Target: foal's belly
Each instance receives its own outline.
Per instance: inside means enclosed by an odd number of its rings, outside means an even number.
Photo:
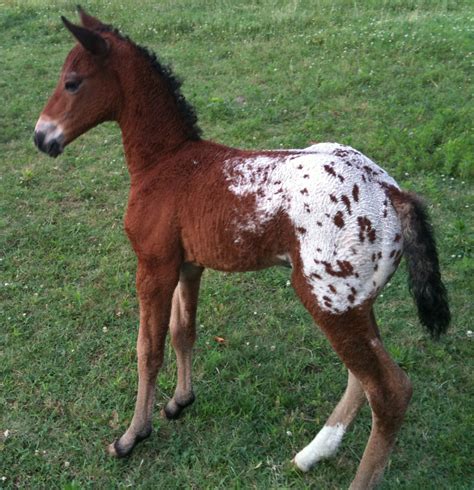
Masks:
[[[287,249],[281,233],[281,229],[277,225],[267,226],[263,229],[256,229],[251,232],[241,232],[232,227],[219,226],[217,222],[215,227],[211,226],[208,230],[202,229],[195,235],[195,240],[188,240],[185,244],[185,260],[204,267],[226,272],[243,272],[260,270],[275,265],[282,265],[289,264]]]

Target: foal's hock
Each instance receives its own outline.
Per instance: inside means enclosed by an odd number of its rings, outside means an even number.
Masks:
[[[175,418],[194,401],[191,379],[191,357],[195,336],[195,319],[201,273],[205,267],[226,271],[256,270],[275,265],[291,266],[293,288],[350,372],[346,392],[320,432],[292,461],[305,472],[322,459],[333,455],[362,404],[368,398],[373,414],[373,429],[351,488],[372,488],[380,479],[412,394],[410,381],[384,349],[373,312],[374,300],[406,255],[411,288],[422,322],[435,338],[446,330],[450,317],[445,288],[442,284],[433,235],[424,208],[417,197],[403,191],[385,171],[355,149],[335,143],[321,143],[302,150],[243,151],[201,139],[196,115],[181,93],[179,81],[154,55],[79,8],[82,26],[62,20],[78,42],[66,58],[57,86],[35,126],[35,142],[39,149],[56,158],[71,141],[103,121],[115,120],[120,126],[131,183],[124,227],[138,259],[137,286],[140,305],[140,326],[137,343],[139,383],[134,415],[128,430],[108,448],[112,456],[127,456],[136,444],[151,434],[156,375],[163,361],[164,343],[169,329],[177,358],[178,380],[174,395],[164,409],[166,418]]]

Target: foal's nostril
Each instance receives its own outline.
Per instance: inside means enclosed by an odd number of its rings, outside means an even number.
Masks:
[[[44,151],[43,146],[43,145],[45,138],[45,133],[44,133],[40,131],[35,131],[34,136],[34,142],[38,149]]]

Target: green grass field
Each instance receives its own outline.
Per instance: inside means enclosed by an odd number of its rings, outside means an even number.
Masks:
[[[58,17],[75,18],[74,1],[0,0],[0,203],[0,298],[0,488],[309,488],[326,489],[347,488],[354,475],[370,430],[370,411],[364,408],[336,457],[304,475],[291,468],[290,458],[313,438],[345,389],[346,371],[287,284],[289,271],[281,269],[234,275],[206,271],[203,281],[194,364],[196,402],[177,423],[160,420],[157,413],[173,392],[176,380],[174,354],[169,346],[159,381],[154,434],[125,461],[108,458],[104,446],[124,431],[132,415],[136,390],[136,340],[138,313],[134,284],[135,259],[121,227],[129,185],[118,128],[110,123],[97,128],[70,145],[56,161],[36,152],[32,142],[34,124],[56,82],[65,56],[74,43]],[[414,382],[414,399],[383,479],[381,489],[473,489],[473,336],[472,225],[474,156],[472,82],[474,14],[471,1],[349,0],[281,1],[206,0],[82,2],[89,11],[160,54],[185,80],[183,91],[197,109],[205,138],[247,148],[303,147],[315,141],[338,141],[356,147],[386,168],[405,187],[426,196],[437,233],[441,265],[451,300],[453,320],[449,334],[436,344],[421,331],[408,290],[403,266],[377,301],[377,313],[387,347]],[[225,345],[214,341],[215,335],[226,339]]]

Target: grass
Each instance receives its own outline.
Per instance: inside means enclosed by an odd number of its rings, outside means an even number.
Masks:
[[[287,284],[288,271],[275,269],[245,275],[205,272],[200,303],[194,373],[197,401],[182,420],[170,423],[155,418],[155,434],[123,462],[106,456],[104,446],[122,432],[131,418],[136,387],[135,343],[138,317],[134,283],[135,260],[121,228],[128,184],[119,131],[112,123],[100,126],[72,144],[58,161],[38,154],[32,144],[32,131],[72,43],[58,16],[74,17],[72,1],[0,1],[1,90],[0,132],[1,164],[0,411],[0,488],[79,488],[91,487],[194,488],[345,488],[353,477],[370,429],[369,409],[364,408],[336,457],[303,476],[289,465],[291,456],[313,438],[339,398],[345,386],[346,372]],[[85,8],[161,54],[186,80],[183,91],[197,109],[206,137],[234,146],[266,148],[307,146],[311,141],[337,141],[353,145],[383,165],[405,187],[427,197],[438,237],[442,268],[451,299],[454,322],[448,336],[434,344],[419,328],[402,267],[378,300],[377,311],[386,345],[414,382],[415,396],[380,488],[473,488],[472,344],[472,206],[473,143],[472,64],[473,16],[469,1],[278,1],[122,1],[114,2],[83,1]],[[176,379],[174,355],[168,346],[165,367],[159,377],[157,409],[172,395]],[[214,342],[215,335],[227,339],[224,345]]]

